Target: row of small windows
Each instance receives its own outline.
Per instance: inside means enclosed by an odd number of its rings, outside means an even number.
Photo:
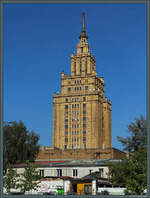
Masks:
[[[72,104],[72,108],[77,108],[75,107],[79,108],[79,104]]]
[[[56,175],[57,177],[61,177],[63,174],[63,170],[61,169],[56,169]],[[73,177],[77,177],[78,175],[78,169],[73,169],[72,171],[72,175]],[[44,170],[39,170],[39,175],[42,177],[46,176],[44,174]],[[64,148],[67,148],[67,145],[64,145]]]
[[[75,84],[77,84],[81,83],[81,80],[75,80]]]
[[[79,124],[76,125],[72,124],[72,128],[79,128]],[[65,129],[68,129],[68,124],[65,124]],[[84,128],[86,128],[86,124],[84,122],[83,127]]]
[[[75,91],[79,91],[80,89],[80,92],[82,88],[80,87],[75,87],[75,89],[74,87]],[[88,90],[88,86],[85,86],[85,90],[87,91]],[[68,86],[68,92],[72,91],[71,90],[70,86],[69,88]]]
[[[80,100],[80,98],[72,98],[72,102],[75,102]]]
[[[80,98],[72,98],[72,102],[75,102],[80,101]],[[83,97],[83,101],[86,101],[86,97]],[[68,102],[68,98],[65,98],[65,102]]]
[[[72,104],[72,108],[77,108],[75,107],[79,108],[79,104]],[[83,105],[83,108],[87,107],[86,106],[85,102]],[[65,105],[65,109],[68,109],[68,105]]]
[[[72,135],[79,135],[79,131],[72,131]],[[83,130],[82,133],[84,135],[86,135],[86,130]],[[68,131],[65,131],[65,135],[68,135]]]
[[[79,124],[75,125],[72,124],[72,128],[79,128]]]
[[[82,88],[80,87],[75,87],[74,89],[75,91],[79,91],[80,89],[80,92]]]
[[[72,131],[72,135],[77,135],[75,134],[79,135],[79,131]]]
[[[79,128],[79,124],[72,124],[72,128]],[[68,124],[65,124],[65,129],[69,129],[68,128]],[[83,124],[83,128],[86,128],[86,124],[84,122]],[[66,131],[67,131],[68,130],[66,130]]]
[[[72,116],[75,115],[79,116],[77,115],[79,115],[79,111],[72,111]]]
[[[77,144],[73,145],[75,144],[72,144],[72,149],[77,148],[79,148],[79,145]],[[83,148],[85,149],[86,147],[86,145],[84,141],[82,147]],[[64,146],[64,149],[67,149],[68,147],[66,143]]]
[[[72,142],[76,142],[77,141],[78,142],[79,141],[79,137],[76,138],[75,136],[73,139],[72,137]],[[83,142],[86,142],[86,137],[84,137],[82,138]],[[68,141],[68,138],[65,138],[65,143],[69,142]]]
[[[77,137],[73,138],[72,137],[72,142],[76,142],[77,141],[78,143],[79,139],[78,137],[76,138]]]

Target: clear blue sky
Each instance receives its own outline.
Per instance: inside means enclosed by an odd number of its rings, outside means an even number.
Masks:
[[[129,135],[127,127],[134,118],[146,113],[146,5],[142,4],[5,4],[4,9],[4,121],[17,121],[22,120],[30,131],[32,130],[41,135],[39,143],[46,146],[52,145],[53,92],[60,91],[60,79],[62,70],[69,75],[70,73],[70,56],[76,50],[76,46],[81,29],[81,20],[82,12],[85,12],[86,31],[89,38],[88,40],[91,47],[91,53],[96,57],[96,70],[99,76],[103,76],[105,81],[105,95],[112,101],[112,146],[122,150],[122,146],[117,140],[116,136],[120,136],[125,137]]]

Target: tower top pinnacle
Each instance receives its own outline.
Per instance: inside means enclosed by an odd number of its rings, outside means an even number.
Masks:
[[[79,39],[84,38],[86,38],[87,40],[88,36],[86,35],[85,24],[85,13],[83,11],[82,16],[82,29],[80,34]]]

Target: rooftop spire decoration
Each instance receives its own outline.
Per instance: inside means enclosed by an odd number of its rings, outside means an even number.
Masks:
[[[84,38],[86,38],[87,40],[88,36],[86,35],[85,24],[85,13],[83,11],[82,16],[82,29],[80,34],[79,39]]]

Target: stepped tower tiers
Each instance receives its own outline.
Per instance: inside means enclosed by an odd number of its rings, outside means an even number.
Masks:
[[[53,146],[60,149],[96,149],[98,148],[103,149],[112,148],[111,125],[111,102],[104,95],[104,78],[97,76],[95,65],[96,63],[94,56],[91,55],[90,51],[90,47],[88,43],[88,37],[86,33],[85,26],[85,16],[83,12],[82,17],[82,29],[79,38],[79,42],[77,45],[77,53],[71,55],[71,72],[70,76],[68,76],[62,72],[61,77],[61,94],[54,94],[53,99]]]

